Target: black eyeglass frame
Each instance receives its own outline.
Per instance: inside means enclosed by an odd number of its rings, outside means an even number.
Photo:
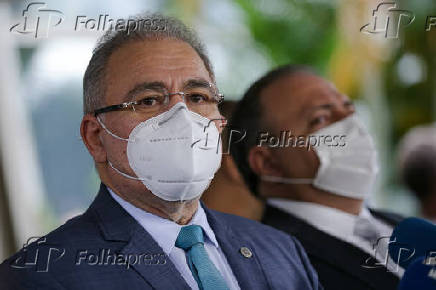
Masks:
[[[142,99],[140,100],[125,102],[120,104],[114,105],[112,105],[95,110],[93,113],[95,117],[100,114],[114,111],[118,111],[125,110],[129,107],[131,106],[138,105],[144,100]],[[180,95],[184,98],[190,93],[180,92],[177,92],[173,93],[168,93],[164,95],[166,101],[167,100],[168,101],[170,96],[176,95]],[[216,105],[220,104],[224,99],[224,95],[216,92],[214,100],[216,101]]]

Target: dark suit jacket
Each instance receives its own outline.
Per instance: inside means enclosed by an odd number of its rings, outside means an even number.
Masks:
[[[295,216],[274,207],[267,205],[266,209],[262,222],[294,236],[301,242],[307,253],[311,262],[318,274],[320,282],[326,290],[341,290],[377,289],[384,290],[397,289],[397,285],[399,281],[398,277],[388,271],[385,267],[371,269],[362,267],[362,265],[368,265],[365,261],[369,258],[368,254],[360,249],[352,245],[321,231]],[[394,226],[403,218],[395,214],[378,211],[370,209],[371,213],[377,218],[393,226]]]
[[[5,261],[0,266],[0,289],[106,289],[142,289],[191,289],[157,243],[110,195],[103,184],[99,193],[89,209],[83,214],[72,219],[43,238],[29,245]],[[247,219],[214,211],[207,208],[203,205],[208,221],[215,234],[241,289],[323,289],[318,283],[317,276],[299,242],[293,238],[272,228]],[[246,249],[241,251],[242,246],[250,249],[252,256]],[[35,263],[35,256],[39,257]]]

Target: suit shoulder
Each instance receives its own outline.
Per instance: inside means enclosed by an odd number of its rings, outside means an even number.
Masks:
[[[98,228],[92,217],[92,213],[86,212],[86,213],[79,215],[68,220],[62,225],[48,233],[47,234],[35,237],[30,237],[20,250],[6,260],[14,260],[16,257],[21,255],[23,251],[32,251],[41,247],[42,246],[53,246],[72,247],[77,244],[80,244],[80,240],[88,240],[98,236]]]
[[[52,231],[45,236],[49,240],[61,242],[66,241],[76,241],[84,238],[89,239],[97,234],[99,230],[94,218],[92,212],[88,211],[83,214],[74,217],[65,222],[65,223]]]
[[[399,223],[406,217],[402,215],[397,213],[382,209],[378,209],[370,208],[369,210],[374,217],[393,226],[397,225]]]
[[[37,237],[32,237],[15,253],[0,264],[0,279],[6,289],[63,289],[53,274],[56,270],[68,264],[69,258],[74,257],[76,250],[85,245],[91,239],[95,239],[98,235],[98,229],[90,214],[87,212],[69,220],[62,225],[45,235]],[[51,266],[56,262],[56,267]]]

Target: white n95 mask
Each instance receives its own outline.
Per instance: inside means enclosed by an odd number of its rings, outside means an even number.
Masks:
[[[347,197],[359,199],[365,199],[370,192],[375,182],[378,171],[377,156],[374,142],[366,129],[355,114],[354,114],[317,131],[310,135],[319,141],[317,145],[312,147],[319,158],[320,164],[314,179],[300,179],[266,176],[262,177],[263,180],[274,182],[294,184],[311,184],[315,187],[335,194]],[[344,142],[323,142],[326,136],[344,136]]]
[[[128,139],[121,138],[109,131],[99,119],[97,120],[109,134],[118,139],[127,141],[127,156],[129,164],[137,177],[131,176],[116,169],[109,160],[109,165],[117,172],[125,177],[141,181],[153,194],[166,201],[174,201],[191,200],[201,195],[209,185],[220,165],[221,159],[221,148],[219,132],[214,123],[207,118],[189,110],[181,101],[168,110],[137,125],[131,132]]]

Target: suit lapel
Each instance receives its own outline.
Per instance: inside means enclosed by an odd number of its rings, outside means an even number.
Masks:
[[[120,250],[120,254],[126,257],[130,255],[134,257],[143,257],[147,255],[147,259],[142,258],[141,263],[131,263],[131,267],[149,283],[154,289],[191,289],[169,258],[149,233],[112,198],[104,185],[102,183],[98,195],[89,210],[95,214],[101,231],[104,238],[109,242],[116,242],[123,241],[127,244]],[[151,254],[155,258],[149,259]]]
[[[165,255],[162,249],[145,230],[141,226],[133,235],[129,243],[122,249],[121,253],[126,256],[134,254],[138,255],[141,254],[157,255],[151,261],[151,265],[138,264],[134,264],[133,267],[136,271],[156,289],[190,289],[186,282],[169,258],[169,257]]]
[[[236,278],[241,289],[267,289],[269,288],[262,269],[261,270],[260,262],[254,250],[254,246],[250,242],[239,237],[221,220],[217,217],[215,212],[209,209],[202,203],[209,224],[213,230],[219,244],[232,270],[232,271]],[[240,251],[241,247],[247,247],[254,254],[248,258],[243,255]]]
[[[387,290],[398,282],[398,278],[394,274],[387,272],[386,268],[382,267],[376,268],[364,268],[366,259],[370,256],[366,252],[352,245],[327,234],[317,229],[300,219],[271,206],[267,206],[262,222],[294,236],[301,242],[309,256],[323,261],[323,263],[328,264],[333,268],[337,268],[358,280],[360,280],[376,289],[383,289],[385,284]],[[337,250],[325,250],[327,249],[339,249]]]

